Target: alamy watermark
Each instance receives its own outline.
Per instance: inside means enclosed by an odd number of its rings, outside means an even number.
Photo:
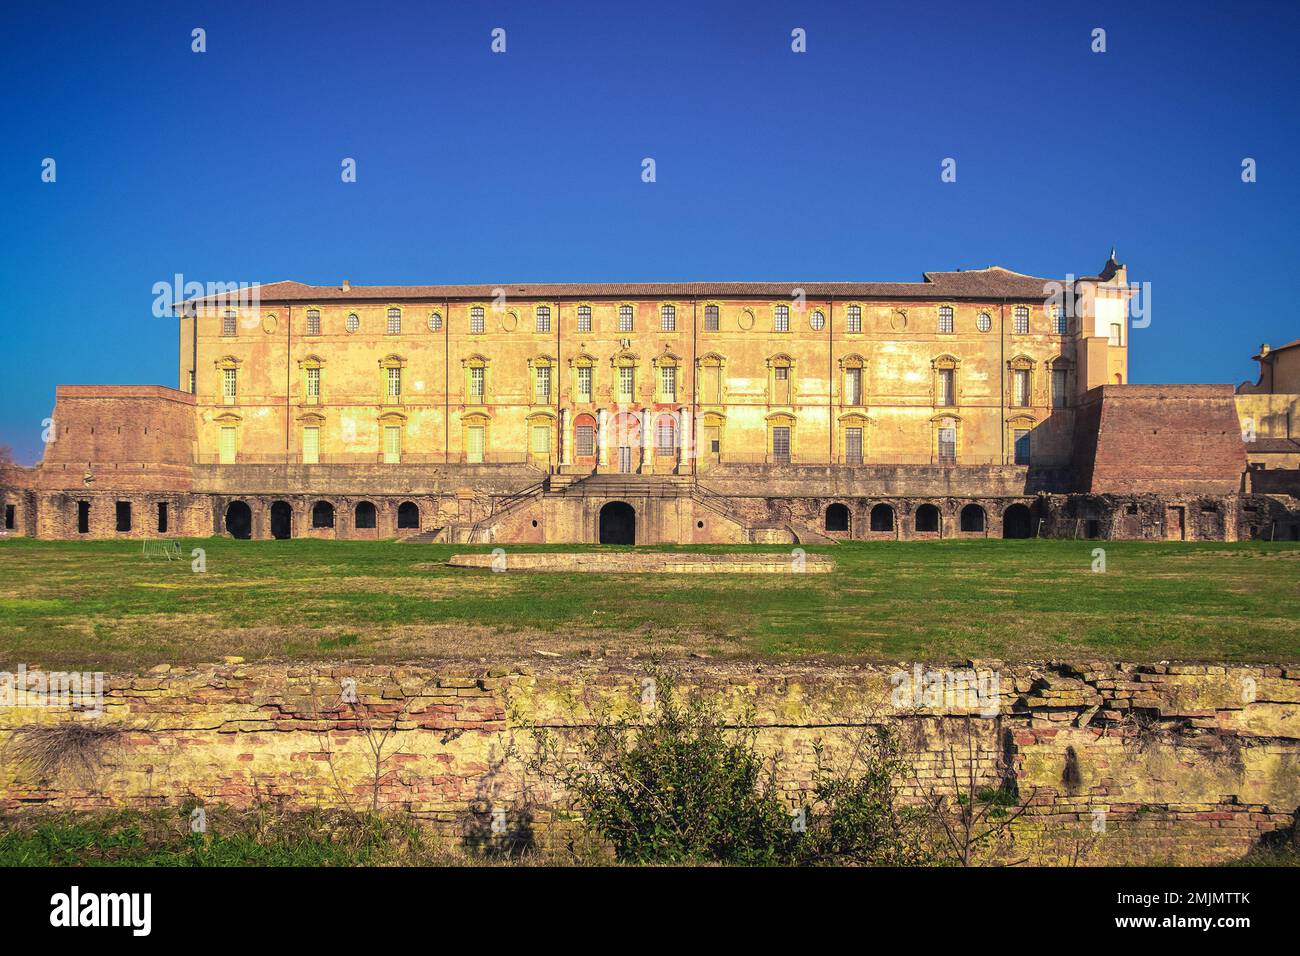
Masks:
[[[896,710],[928,709],[954,713],[973,713],[985,717],[996,717],[1000,711],[1000,674],[997,670],[972,668],[924,670],[918,662],[911,671],[899,670],[890,675],[890,682],[893,687],[891,702]]]
[[[104,710],[104,672],[72,672],[28,670],[26,664],[20,664],[16,672],[0,671],[0,707],[69,708],[96,716],[102,715]]]

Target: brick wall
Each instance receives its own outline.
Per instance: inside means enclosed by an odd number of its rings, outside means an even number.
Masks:
[[[1247,461],[1231,385],[1106,385],[1087,392],[1078,417],[1079,431],[1076,437],[1078,490],[1103,493],[1192,493],[1229,494],[1239,489]]]
[[[1242,855],[1265,833],[1287,826],[1300,800],[1300,674],[1295,668],[1204,664],[978,664],[998,673],[996,717],[967,717],[944,707],[895,706],[893,668],[695,662],[678,671],[679,685],[714,697],[725,714],[754,721],[762,751],[779,756],[777,784],[792,809],[806,801],[819,744],[833,764],[843,764],[864,732],[881,721],[896,724],[916,770],[903,787],[908,800],[943,791],[972,771],[980,787],[1012,780],[1030,809],[1017,823],[1016,855],[1036,862],[1131,863],[1216,863]],[[413,815],[455,834],[482,835],[495,807],[539,830],[548,827],[563,797],[523,773],[520,757],[531,750],[530,724],[566,730],[591,725],[594,713],[642,714],[642,671],[632,662],[593,661],[582,663],[411,666],[222,664],[176,671],[161,666],[145,675],[108,675],[104,724],[123,731],[104,753],[104,768],[92,777],[40,780],[15,761],[0,762],[0,809],[19,813],[45,806],[82,809],[201,801],[246,806],[261,800],[283,800],[288,807],[372,805]],[[17,727],[69,719],[57,709],[0,707],[0,749]],[[356,704],[341,701],[346,680],[354,681]],[[372,746],[379,733],[388,735],[378,763]]]

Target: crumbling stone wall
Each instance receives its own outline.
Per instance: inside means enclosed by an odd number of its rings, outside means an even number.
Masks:
[[[1288,826],[1300,800],[1300,670],[1278,666],[1176,664],[972,662],[998,679],[988,716],[973,716],[947,701],[896,699],[897,670],[886,667],[691,662],[676,673],[683,690],[711,695],[730,718],[757,726],[760,749],[778,759],[777,784],[792,809],[806,803],[819,749],[832,766],[844,766],[862,735],[883,721],[897,726],[915,767],[903,794],[914,801],[957,788],[1010,786],[1027,811],[1016,821],[1010,855],[1036,862],[1129,863],[1211,863],[1241,856],[1265,834]],[[405,812],[463,837],[481,839],[494,812],[504,807],[514,829],[542,830],[554,824],[563,796],[523,769],[534,725],[578,733],[600,714],[645,714],[645,673],[632,662],[452,663],[435,666],[251,665],[233,662],[182,670],[162,666],[144,675],[109,675],[102,725],[120,728],[92,777],[37,779],[18,760],[0,760],[0,810],[20,813],[43,807],[87,809],[200,801],[245,806],[267,799],[290,807],[343,806]],[[1,706],[0,754],[19,727],[69,720],[67,711]]]

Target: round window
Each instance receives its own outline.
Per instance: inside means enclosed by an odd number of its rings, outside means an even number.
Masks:
[[[989,331],[991,327],[991,321],[990,316],[986,313],[982,313],[978,316],[977,323],[977,327],[980,332],[985,333]]]
[[[825,322],[825,316],[819,311],[814,311],[810,318],[810,325],[814,331],[820,331],[824,328]]]
[[[354,312],[348,315],[345,323],[346,329],[349,333],[353,333],[357,331],[359,327],[359,318]]]
[[[433,332],[437,332],[441,330],[442,326],[442,316],[437,312],[433,312],[430,316],[428,322],[429,330]]]

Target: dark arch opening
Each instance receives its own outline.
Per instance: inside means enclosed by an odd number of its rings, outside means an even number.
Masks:
[[[292,526],[293,522],[292,507],[286,501],[277,501],[272,504],[270,511],[270,522],[272,538],[281,540],[292,538]]]
[[[1029,508],[1022,504],[1012,504],[1003,513],[1003,538],[1027,539],[1031,536],[1032,526],[1031,514]]]
[[[318,501],[312,507],[312,527],[317,529],[328,528],[333,528],[335,524],[335,509],[331,503],[324,501]]]
[[[916,509],[914,520],[916,532],[931,533],[940,531],[940,513],[938,507],[932,504],[923,504]]]
[[[419,529],[421,525],[419,508],[415,503],[407,501],[399,504],[397,515],[397,529]]]
[[[844,504],[834,503],[827,507],[825,515],[825,530],[829,531],[846,532],[850,531],[850,511]]]
[[[882,503],[873,507],[870,513],[870,529],[874,532],[894,532],[894,511],[892,507]]]
[[[983,532],[986,528],[986,513],[980,505],[971,503],[965,506],[960,513],[960,529],[964,532]]]
[[[251,509],[247,503],[240,501],[235,501],[228,505],[225,516],[225,527],[227,532],[236,539],[251,539],[252,521]]]
[[[610,502],[602,507],[599,517],[599,544],[635,544],[636,515],[633,507],[624,502]]]
[[[362,501],[357,504],[355,508],[355,527],[358,529],[376,529],[377,521],[376,509],[374,504],[368,501]]]

